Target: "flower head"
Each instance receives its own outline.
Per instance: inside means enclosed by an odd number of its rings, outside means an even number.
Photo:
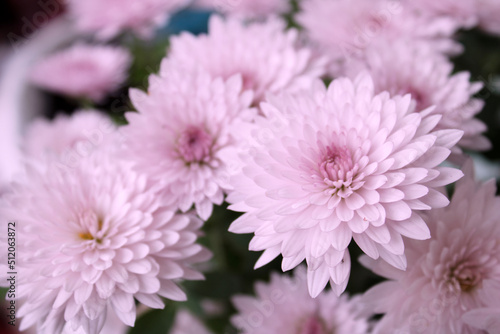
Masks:
[[[31,81],[42,88],[58,93],[68,95],[75,97],[83,97],[91,99],[98,102],[104,98],[107,94],[112,92],[120,86],[125,80],[127,76],[126,72],[131,62],[131,57],[128,51],[120,47],[104,46],[98,46],[79,44],[70,48],[56,53],[43,60],[36,64],[31,73]]]
[[[308,88],[314,80],[324,74],[324,60],[313,58],[310,49],[298,47],[298,32],[293,29],[285,31],[285,23],[276,18],[270,19],[266,22],[256,22],[246,25],[234,18],[223,19],[214,15],[209,22],[209,34],[194,36],[188,33],[184,33],[171,39],[171,47],[167,62],[172,63],[188,72],[200,67],[204,69],[214,77],[221,77],[225,79],[239,73],[243,79],[243,88],[254,90],[254,102],[259,103],[267,92],[275,93],[284,90],[294,92]],[[164,76],[168,75],[168,65],[166,69],[162,69],[160,74]]]
[[[386,313],[374,331],[381,334],[399,329],[409,333],[485,333],[473,326],[480,323],[471,319],[470,325],[464,322],[464,312],[476,311],[478,315],[487,315],[492,311],[498,312],[500,306],[499,299],[493,298],[500,295],[500,242],[500,220],[497,209],[500,204],[500,198],[495,196],[496,189],[494,179],[481,185],[474,180],[471,161],[469,160],[464,168],[466,176],[458,182],[450,205],[443,209],[432,210],[424,215],[431,231],[432,239],[418,242],[411,240],[406,241],[406,250],[408,261],[408,268],[406,273],[364,257],[361,262],[378,274],[391,280],[375,286],[364,295],[367,306],[377,313]]]
[[[389,43],[381,43],[366,50],[366,55],[363,61],[351,62],[348,67],[349,74],[354,77],[361,71],[368,71],[372,76],[377,93],[387,91],[394,95],[411,94],[417,113],[431,106],[435,106],[432,114],[443,116],[435,129],[459,129],[465,131],[462,138],[454,149],[457,154],[461,151],[459,147],[476,150],[484,150],[490,148],[490,143],[481,133],[486,130],[486,125],[473,117],[482,110],[484,103],[483,101],[473,97],[482,87],[481,82],[469,83],[470,73],[466,72],[453,73],[453,64],[447,59],[430,48],[415,45],[411,42],[398,41]]]
[[[321,292],[329,280],[339,295],[346,287],[350,271],[350,260],[347,248],[352,238],[371,258],[381,257],[392,265],[402,269],[406,267],[402,235],[416,239],[426,239],[430,237],[428,228],[420,216],[420,211],[448,205],[448,199],[435,188],[457,180],[462,174],[458,169],[437,167],[450,153],[450,148],[460,139],[462,132],[456,129],[433,131],[441,116],[428,114],[432,111],[412,112],[410,95],[392,97],[386,92],[375,96],[372,79],[363,73],[355,81],[345,78],[334,80],[326,90],[320,81],[310,91],[294,96],[277,97],[261,105],[265,117],[258,117],[255,128],[249,131],[254,135],[254,146],[243,159],[243,171],[231,179],[234,189],[226,199],[232,204],[229,209],[246,212],[230,226],[230,231],[237,233],[255,233],[249,248],[255,251],[265,250],[256,267],[264,265],[281,253],[283,257],[282,268],[288,270],[296,266],[305,258],[307,262],[309,290],[313,298]]]
[[[20,330],[36,325],[39,333],[61,333],[66,325],[73,330],[83,329],[85,333],[98,334],[105,323],[108,313],[113,313],[126,325],[133,327],[136,315],[136,305],[134,299],[152,308],[162,308],[164,304],[160,297],[176,300],[186,300],[186,295],[175,283],[181,279],[199,279],[204,277],[190,266],[194,263],[207,260],[210,254],[201,246],[195,243],[202,222],[193,215],[178,215],[159,203],[157,190],[149,186],[146,177],[133,171],[130,165],[106,150],[97,150],[72,169],[59,169],[43,164],[36,164],[29,168],[25,179],[14,185],[12,190],[2,197],[0,207],[2,221],[15,221],[19,236],[17,240],[16,269],[23,274],[18,276],[16,297],[22,304],[17,313],[22,318]],[[4,237],[2,249],[7,249]]]
[[[112,38],[124,30],[131,30],[143,37],[150,37],[155,27],[165,24],[171,13],[176,11],[187,5],[188,0],[105,0],[107,1],[93,0],[82,1],[76,0],[68,0],[68,8],[71,16],[76,22],[76,27],[81,31],[87,33],[95,33],[98,38],[105,40]]]
[[[160,183],[164,189],[166,202],[175,206],[184,212],[188,210],[194,205],[200,217],[207,220],[212,211],[213,203],[221,204],[223,200],[224,190],[228,188],[227,178],[230,161],[224,155],[237,150],[243,142],[229,130],[239,128],[241,123],[251,122],[256,112],[249,108],[252,97],[251,91],[243,91],[241,76],[236,75],[225,81],[221,78],[213,79],[203,71],[187,74],[172,66],[166,78],[152,76],[148,94],[137,90],[131,90],[131,98],[140,113],[128,113],[126,116],[130,124],[123,129],[127,140],[127,155],[136,164],[136,169],[150,175],[152,181]]]
[[[456,22],[452,19],[445,17],[438,18],[421,15],[405,2],[396,0],[303,0],[301,4],[302,10],[297,16],[298,23],[302,25],[310,42],[323,54],[329,58],[329,74],[335,77],[344,74],[344,67],[351,59],[362,58],[367,47],[378,44],[382,40],[411,40],[414,44],[426,46],[430,45],[437,50],[448,53],[455,53],[461,49],[451,38],[452,34],[458,29]]]
[[[23,141],[23,146],[24,152],[29,158],[40,159],[56,159],[61,158],[72,153],[84,156],[108,141],[111,137],[116,135],[116,128],[111,119],[102,113],[95,110],[78,110],[70,116],[64,115],[59,115],[52,121],[44,119],[37,119],[30,124]]]
[[[272,274],[269,284],[258,282],[255,287],[257,297],[243,296],[234,296],[232,301],[239,313],[230,320],[244,334],[264,334],[287,333],[310,334],[366,334],[368,329],[368,320],[361,315],[361,307],[358,296],[351,299],[345,295],[338,297],[331,291],[326,292],[315,298],[311,298],[308,293],[306,279],[306,269],[301,266],[294,271],[294,277],[289,277],[284,275]]]

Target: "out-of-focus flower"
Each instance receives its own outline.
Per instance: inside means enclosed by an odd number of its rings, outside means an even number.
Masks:
[[[479,27],[488,32],[493,34],[500,35],[500,1],[494,0],[477,0],[477,7],[479,19]]]
[[[77,44],[68,49],[60,51],[42,60],[36,64],[31,73],[30,78],[33,83],[47,90],[75,97],[83,97],[91,99],[98,102],[104,98],[107,94],[112,92],[118,88],[127,78],[127,71],[131,61],[131,57],[128,51],[123,48],[110,46]]]
[[[223,14],[237,16],[238,18],[249,19],[255,19],[264,18],[273,15],[286,13],[290,8],[289,0],[199,0],[194,3],[200,7],[214,10]]]
[[[244,334],[302,333],[307,334],[315,333],[320,334],[332,333],[339,334],[365,334],[368,330],[368,323],[367,318],[361,315],[361,307],[358,296],[351,299],[345,295],[338,297],[331,291],[325,292],[316,298],[311,298],[308,293],[306,278],[306,271],[304,267],[299,267],[294,272],[294,278],[284,275],[272,274],[269,284],[258,282],[255,286],[257,297],[243,296],[233,296],[233,303],[239,313],[231,318],[231,322]]]
[[[201,321],[194,316],[188,311],[182,309],[177,312],[174,324],[172,328],[168,334],[212,334],[202,323]]]
[[[264,116],[257,119],[255,129],[251,130],[254,147],[244,156],[242,172],[231,179],[234,190],[227,198],[231,209],[246,213],[231,224],[229,230],[236,233],[255,233],[249,248],[255,251],[265,250],[255,267],[266,264],[281,253],[283,257],[282,268],[286,271],[298,265],[305,258],[307,262],[309,291],[313,297],[317,296],[330,280],[333,289],[339,294],[346,288],[350,270],[350,259],[347,247],[352,239],[372,258],[382,258],[397,268],[404,269],[406,265],[402,235],[417,240],[430,238],[429,231],[419,211],[446,206],[450,201],[435,188],[454,182],[463,175],[460,170],[437,166],[449,156],[450,150],[461,137],[462,131],[454,129],[434,131],[441,116],[430,115],[431,109],[413,113],[410,95],[392,97],[386,92],[375,96],[372,79],[364,73],[352,81],[346,78],[334,80],[326,90],[320,81],[308,92],[291,96],[276,97],[261,105]]]
[[[482,321],[493,311],[499,315],[500,299],[494,297],[500,296],[500,220],[497,209],[500,204],[500,198],[495,196],[496,189],[494,179],[481,185],[474,180],[471,161],[469,159],[464,168],[465,177],[457,183],[451,203],[447,208],[430,211],[424,215],[431,231],[432,239],[424,241],[407,240],[406,245],[406,253],[408,260],[408,270],[403,272],[366,257],[361,258],[362,263],[379,275],[386,277],[389,281],[378,284],[367,292],[364,297],[366,307],[376,313],[386,313],[376,327],[375,333],[397,332],[398,329],[405,333],[453,334],[464,333],[485,333],[473,326],[486,329],[487,323]],[[474,312],[468,317],[462,317],[469,311]],[[499,333],[497,328],[489,333]]]
[[[208,219],[212,213],[213,203],[222,204],[225,190],[229,187],[227,183],[230,161],[224,157],[232,151],[238,151],[243,142],[231,132],[243,124],[251,122],[257,111],[249,108],[253,96],[251,91],[243,91],[241,75],[235,75],[225,81],[221,78],[212,79],[210,75],[203,71],[187,73],[173,66],[168,71],[169,75],[164,78],[151,75],[148,93],[131,89],[130,96],[139,113],[126,113],[129,124],[123,131],[127,141],[127,155],[135,163],[136,169],[149,175],[153,182],[158,182],[164,189],[164,199],[168,205],[173,205],[186,213],[194,204],[197,212],[202,219]]]
[[[76,154],[85,157],[116,134],[116,127],[109,117],[96,110],[79,110],[70,116],[60,114],[52,121],[45,119],[37,119],[30,124],[25,135],[23,143],[24,152],[29,159],[58,159],[69,158],[69,155]]]
[[[104,1],[98,0],[88,0],[84,1],[74,0],[68,0],[68,9],[71,16],[76,22],[76,27],[81,31],[87,33],[95,33],[98,38],[103,40],[107,40],[115,36],[124,30],[131,30],[142,37],[149,38],[153,33],[155,28],[166,23],[169,18],[170,14],[180,9],[189,3],[189,0],[108,0]]]
[[[214,77],[221,77],[226,79],[238,73],[242,76],[244,89],[252,89],[254,93],[254,103],[256,104],[262,100],[267,92],[275,93],[284,90],[295,92],[309,88],[313,81],[324,74],[325,66],[324,59],[314,59],[309,49],[298,46],[298,34],[295,29],[285,30],[285,23],[277,18],[270,19],[266,22],[256,22],[246,25],[234,18],[222,19],[215,15],[210,18],[208,35],[202,35],[194,36],[189,33],[183,33],[179,36],[171,38],[171,49],[167,60],[188,72],[200,67],[207,71]],[[161,68],[161,76],[168,76],[168,70]]]
[[[419,46],[414,46],[412,41],[400,41],[389,43],[381,43],[366,50],[365,59],[357,64],[351,62],[348,67],[348,71],[351,77],[355,77],[361,71],[368,71],[373,79],[376,93],[387,91],[393,95],[411,94],[417,112],[432,106],[436,106],[431,114],[443,116],[435,129],[459,129],[464,131],[464,135],[453,151],[458,154],[462,153],[459,147],[474,150],[485,150],[490,148],[490,141],[481,134],[486,130],[486,125],[473,117],[482,110],[484,104],[482,100],[473,97],[482,87],[481,82],[469,83],[470,73],[466,72],[453,73],[453,64],[446,58],[430,49]]]
[[[109,313],[113,313],[126,325],[133,327],[136,315],[135,299],[151,308],[163,308],[164,304],[160,297],[176,300],[186,300],[186,295],[175,283],[181,279],[203,279],[202,274],[190,267],[195,263],[207,260],[211,253],[195,242],[203,222],[193,215],[178,215],[159,203],[157,191],[148,185],[147,178],[134,172],[130,165],[106,150],[99,150],[94,152],[72,169],[60,169],[46,164],[33,164],[28,169],[25,179],[14,184],[12,190],[2,197],[0,205],[0,215],[3,221],[16,221],[17,235],[16,269],[22,274],[17,277],[16,298],[22,305],[16,314],[22,318],[20,330],[36,325],[39,333],[61,333],[66,325],[73,330],[83,329],[88,334],[97,334],[103,326]],[[2,234],[2,249],[6,249],[6,235]],[[2,276],[2,284],[6,284],[6,278]]]
[[[300,5],[303,10],[297,14],[297,20],[304,28],[308,38],[318,51],[327,56],[330,61],[329,72],[333,77],[343,75],[344,67],[351,59],[362,58],[367,47],[378,44],[380,40],[387,40],[391,41],[397,39],[411,40],[415,45],[431,46],[439,52],[456,53],[462,49],[450,38],[457,29],[457,24],[453,19],[445,17],[435,18],[420,14],[407,4],[397,0],[303,0]]]

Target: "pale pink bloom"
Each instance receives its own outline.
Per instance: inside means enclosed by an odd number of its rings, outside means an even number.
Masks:
[[[88,0],[84,1],[76,0],[68,0],[68,10],[70,15],[75,22],[77,29],[86,33],[94,33],[100,40],[107,40],[114,37],[125,30],[131,30],[140,36],[147,38],[151,37],[156,27],[163,25],[168,21],[170,14],[177,11],[188,4],[189,0]]]
[[[200,320],[191,314],[190,312],[180,308],[176,315],[174,324],[168,334],[212,334],[203,324]]]
[[[290,4],[288,0],[200,0],[195,1],[195,5],[207,9],[211,9],[224,14],[234,16],[245,19],[264,18],[273,15],[282,14],[288,12],[290,9]]]
[[[484,30],[488,32],[493,34],[500,35],[500,1],[496,0],[477,0],[477,7],[479,19],[479,27]]]
[[[210,252],[195,242],[203,222],[193,215],[176,215],[174,211],[161,205],[157,191],[148,185],[148,178],[133,171],[130,164],[113,155],[107,150],[99,150],[82,160],[76,167],[69,169],[60,169],[50,165],[35,164],[29,167],[25,179],[14,184],[12,191],[1,197],[0,214],[3,221],[15,221],[17,233],[16,270],[20,273],[17,277],[16,301],[23,305],[17,309],[17,316],[22,318],[20,331],[36,325],[38,333],[61,333],[66,325],[76,332],[81,327],[85,333],[96,334],[101,330],[109,313],[114,313],[125,325],[133,326],[136,318],[136,300],[152,308],[164,308],[164,303],[160,297],[176,300],[186,300],[186,295],[175,283],[181,279],[203,279],[202,274],[192,268],[192,264],[207,260]],[[6,250],[5,234],[2,234],[2,249]],[[5,276],[6,272],[2,272],[2,285],[6,284]]]
[[[209,21],[209,34],[195,36],[186,32],[171,39],[171,47],[168,57],[169,61],[188,72],[200,67],[207,71],[214,77],[221,77],[225,79],[239,73],[243,79],[243,87],[254,91],[255,103],[261,102],[267,92],[275,93],[285,89],[291,92],[295,92],[306,89],[311,85],[313,81],[324,74],[325,66],[324,60],[313,58],[310,50],[299,46],[298,33],[295,29],[286,30],[285,22],[276,18],[271,18],[266,22],[257,22],[245,24],[233,18],[223,19],[215,15]],[[161,76],[168,76],[168,71],[162,67]]]
[[[347,247],[352,239],[372,258],[382,258],[397,268],[404,269],[406,265],[402,235],[418,240],[430,238],[429,230],[419,214],[421,210],[447,206],[449,200],[434,188],[451,183],[461,177],[461,171],[453,168],[437,167],[450,155],[450,150],[461,137],[462,131],[454,129],[434,131],[441,116],[431,114],[431,110],[412,112],[410,95],[392,97],[386,92],[375,95],[372,79],[365,73],[352,81],[346,78],[336,79],[327,89],[318,81],[309,91],[294,97],[285,95],[260,104],[265,117],[257,118],[255,128],[251,130],[254,147],[243,157],[243,172],[230,179],[234,189],[227,198],[231,209],[246,213],[231,224],[229,230],[236,233],[254,233],[249,250],[258,251],[265,250],[255,267],[266,264],[281,253],[283,257],[282,267],[285,272],[307,259],[309,291],[313,297],[318,295],[330,280],[333,289],[339,294],[346,288],[350,270],[350,259]]]
[[[490,141],[481,134],[487,129],[485,124],[473,116],[480,112],[484,105],[484,101],[473,97],[484,86],[479,82],[470,83],[470,72],[460,72],[453,75],[453,64],[445,57],[431,49],[418,46],[416,47],[411,40],[387,43],[381,43],[366,50],[365,59],[359,62],[351,62],[347,69],[349,76],[354,77],[361,71],[368,71],[373,79],[376,93],[387,91],[393,95],[411,94],[417,112],[432,106],[436,106],[430,114],[442,116],[436,129],[459,129],[464,131],[464,135],[453,150],[456,155],[461,153],[460,148],[475,150],[485,150],[490,148]]]
[[[225,81],[221,78],[213,79],[203,71],[187,73],[172,66],[166,79],[151,75],[149,89],[147,93],[134,89],[130,91],[131,100],[139,112],[132,112],[125,114],[129,122],[123,131],[127,141],[127,154],[138,170],[147,174],[164,189],[164,200],[184,212],[188,211],[194,204],[201,219],[209,219],[214,204],[222,204],[224,196],[224,190],[228,188],[228,169],[231,162],[224,156],[231,151],[237,151],[243,142],[229,130],[239,128],[240,123],[250,123],[257,111],[249,108],[252,98],[252,91],[243,91],[242,80],[238,74]]]
[[[467,28],[471,28],[477,24],[479,6],[479,0],[441,0],[437,1],[431,0],[420,0],[416,1],[412,0],[405,0],[403,5],[414,7],[425,15],[437,17],[446,16],[452,18],[459,23],[460,27]]]
[[[446,17],[436,18],[422,15],[406,4],[396,0],[305,0],[300,3],[302,10],[297,15],[297,22],[304,27],[306,35],[310,42],[320,52],[328,57],[330,62],[329,71],[330,75],[335,76],[343,75],[344,67],[351,59],[362,58],[366,48],[377,43],[381,40],[390,40],[399,39],[410,40],[417,45],[431,46],[435,49],[447,53],[455,53],[461,50],[460,46],[450,38],[458,27],[454,20]]]
[[[84,156],[88,155],[116,133],[116,127],[108,116],[96,110],[78,110],[70,116],[62,114],[57,116],[54,120],[42,119],[37,119],[30,124],[24,137],[23,144],[23,149],[24,153],[28,158],[37,159],[57,159],[74,154]]]
[[[359,297],[350,298],[345,295],[338,297],[332,291],[324,292],[315,299],[309,296],[306,280],[306,270],[302,266],[294,270],[294,277],[273,273],[269,283],[258,282],[255,286],[256,297],[240,295],[232,298],[234,304],[238,312],[231,320],[234,326],[238,328],[242,334],[274,334],[278,333],[321,334],[333,333],[338,334],[364,334],[368,332],[368,323],[367,318],[361,315],[361,306],[359,302]]]
[[[84,97],[98,102],[104,98],[107,94],[112,92],[118,88],[127,78],[127,71],[131,61],[131,55],[126,49],[119,47],[96,45],[77,44],[67,49],[57,52],[38,62],[33,69],[30,76],[33,83],[40,87],[53,92],[68,95],[75,97]]]
[[[386,277],[390,280],[379,284],[367,292],[364,297],[366,307],[376,313],[386,313],[376,327],[375,333],[400,333],[458,334],[485,333],[474,326],[485,329],[488,323],[483,321],[492,313],[499,315],[500,299],[500,247],[500,218],[498,214],[500,198],[495,196],[496,188],[494,179],[481,185],[473,179],[472,161],[468,160],[464,168],[465,177],[457,183],[451,203],[448,207],[431,211],[424,216],[431,231],[432,239],[424,241],[406,240],[406,253],[408,260],[408,270],[403,272],[366,257],[361,258],[362,263],[379,275]],[[475,311],[468,317],[464,317],[464,313]],[[489,333],[499,333],[497,328]]]

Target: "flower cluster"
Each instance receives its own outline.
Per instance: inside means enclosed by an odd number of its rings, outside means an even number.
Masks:
[[[297,1],[193,0],[193,8],[205,7],[218,12],[207,18],[207,30],[187,32],[170,25],[149,42],[155,28],[167,23],[171,14],[192,4],[186,0],[68,1],[64,20],[79,32],[71,46],[43,57],[27,69],[29,82],[49,92],[52,119],[37,118],[26,127],[19,148],[23,169],[0,193],[0,221],[16,223],[16,233],[0,234],[0,251],[17,272],[14,302],[21,329],[50,334],[125,333],[130,326],[147,333],[145,321],[169,333],[202,333],[237,332],[245,334],[498,333],[500,312],[500,215],[495,211],[500,204],[494,180],[481,183],[474,179],[471,155],[477,158],[495,142],[487,129],[496,117],[477,117],[489,102],[478,95],[485,88],[494,95],[494,76],[486,80],[464,69],[462,60],[452,59],[468,48],[457,33],[476,27],[492,35],[500,35],[500,7],[497,0],[308,0]],[[0,285],[8,284],[6,263],[0,263]],[[178,14],[182,18],[202,14],[191,8]],[[128,95],[115,92],[123,85],[129,85]],[[257,260],[248,250],[262,252]],[[135,36],[120,33],[131,30]]]

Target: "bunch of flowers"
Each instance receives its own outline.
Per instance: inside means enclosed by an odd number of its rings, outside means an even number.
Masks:
[[[218,11],[205,20],[206,32],[182,31],[175,35],[175,12],[189,5],[189,1],[70,1],[65,14],[79,33],[73,44],[33,63],[28,80],[45,91],[54,108],[48,118],[39,117],[26,127],[20,147],[23,167],[0,194],[0,221],[16,230],[0,236],[2,259],[0,277],[10,304],[15,306],[13,325],[38,333],[245,333],[249,334],[500,333],[500,218],[494,180],[476,181],[473,165],[485,160],[483,152],[495,146],[495,137],[486,131],[500,126],[486,110],[495,86],[467,70],[467,35],[498,41],[500,8],[494,0],[418,1],[401,0],[199,1],[178,16],[189,17],[202,7]]]

